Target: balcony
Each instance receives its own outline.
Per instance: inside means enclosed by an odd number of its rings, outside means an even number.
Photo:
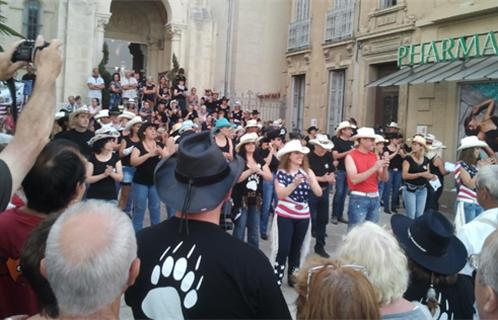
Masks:
[[[288,51],[296,51],[306,49],[310,46],[310,27],[311,19],[302,20],[293,22],[289,25],[288,46]]]

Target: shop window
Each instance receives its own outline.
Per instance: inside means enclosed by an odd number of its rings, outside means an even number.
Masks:
[[[292,115],[291,117],[292,121],[291,126],[292,124],[292,129],[296,129],[303,130],[303,120],[304,108],[305,86],[305,75],[298,75],[292,77],[293,91],[292,100]]]
[[[384,9],[389,7],[396,6],[398,1],[396,0],[380,0],[380,9]]]
[[[341,1],[336,1],[333,9],[327,12],[326,22],[325,39],[326,42],[335,42],[343,40],[351,37],[352,35],[354,14],[354,0],[349,1],[339,0]]]
[[[331,70],[329,73],[329,85],[328,108],[328,121],[327,125],[329,134],[334,135],[335,127],[341,122],[343,117],[344,103],[345,76],[345,70]]]
[[[27,39],[36,39],[37,35],[40,34],[41,24],[41,6],[39,0],[29,0],[25,2],[23,15],[24,17],[24,32]]]

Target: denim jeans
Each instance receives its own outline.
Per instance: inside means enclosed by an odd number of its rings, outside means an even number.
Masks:
[[[333,211],[332,215],[339,219],[343,219],[343,214],[346,196],[348,192],[347,182],[346,175],[346,170],[337,170],[336,175],[336,188],[335,193],[333,199]]]
[[[309,204],[310,212],[312,219],[312,228],[315,232],[316,243],[315,244],[315,250],[319,249],[324,248],[325,244],[326,225],[328,224],[329,210],[329,198],[330,186],[326,186],[328,187],[322,188],[323,193],[321,197],[317,197],[312,193],[310,193],[309,200]]]
[[[274,207],[277,205],[275,204],[277,197],[274,188],[274,179],[271,181],[263,181],[263,201],[261,209],[260,230],[261,235],[267,235],[268,225],[269,222],[270,208],[273,201]]]
[[[378,183],[378,190],[380,199],[378,200],[383,199],[382,196],[385,191],[386,182],[379,180]],[[386,206],[384,202],[384,206],[386,209]]]
[[[256,205],[249,205],[247,208],[243,207],[241,209],[241,215],[235,222],[233,236],[245,242],[245,232],[246,226],[248,231],[247,242],[254,247],[259,249],[259,235],[260,217],[260,213]]]
[[[292,219],[279,216],[277,217],[278,233],[278,250],[276,258],[276,265],[285,267],[286,261],[288,257],[289,273],[296,268],[299,268],[300,260],[301,250],[308,228],[311,219]],[[283,275],[283,268],[281,268]]]
[[[176,212],[177,210],[175,208],[171,207],[166,204],[166,208],[167,214],[168,219],[169,219],[176,216]]]
[[[483,212],[483,208],[476,203],[468,203],[464,202],[465,224],[470,222],[479,215]]]
[[[136,232],[140,231],[143,227],[143,223],[147,201],[150,216],[151,224],[152,225],[158,224],[160,221],[160,201],[157,192],[155,185],[150,185],[152,186],[134,183],[132,185],[133,211],[132,220],[134,228]]]
[[[405,187],[403,190],[403,199],[406,211],[406,216],[412,219],[414,219],[420,216],[424,213],[427,196],[427,187],[422,188],[418,189],[414,192],[410,192]]]
[[[109,108],[112,112],[113,111],[117,109],[121,102],[121,95],[119,94],[114,93],[110,93],[110,97]]]
[[[396,170],[389,170],[389,179],[385,184],[383,193],[379,193],[382,197],[384,206],[385,209],[389,209],[393,210],[398,208],[399,198],[399,190],[401,186],[402,178],[402,173],[400,170],[394,171]],[[391,200],[390,207],[389,206],[389,200]]]
[[[379,197],[370,197],[362,196],[351,194],[349,199],[348,218],[348,231],[352,229],[356,225],[363,223],[365,220],[377,223],[379,221],[379,217],[380,201]]]

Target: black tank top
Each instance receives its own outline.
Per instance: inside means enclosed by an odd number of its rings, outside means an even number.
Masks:
[[[226,138],[225,136],[226,142],[225,146],[222,147],[218,146],[221,151],[225,153],[229,153],[230,151],[230,146],[229,141],[227,137]]]

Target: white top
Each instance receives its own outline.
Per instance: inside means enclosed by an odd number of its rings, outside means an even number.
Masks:
[[[125,98],[132,99],[130,98],[136,99],[137,97],[137,90],[136,88],[134,89],[123,90],[122,97]],[[131,77],[128,79],[125,77],[121,79],[121,84],[124,88],[125,85],[133,84],[137,85],[138,84],[137,80],[133,77]]]
[[[98,98],[100,103],[102,103],[102,89],[94,90],[89,89],[88,94],[88,95],[90,99],[94,98]],[[99,85],[104,84],[104,81],[102,77],[95,78],[92,76],[90,76],[87,81],[87,84]]]
[[[487,237],[498,227],[498,208],[493,208],[483,212],[477,217],[470,222],[461,227],[457,232],[457,237],[462,241],[466,248],[469,256],[473,254],[479,254]],[[459,273],[471,276],[474,270],[468,262]]]

